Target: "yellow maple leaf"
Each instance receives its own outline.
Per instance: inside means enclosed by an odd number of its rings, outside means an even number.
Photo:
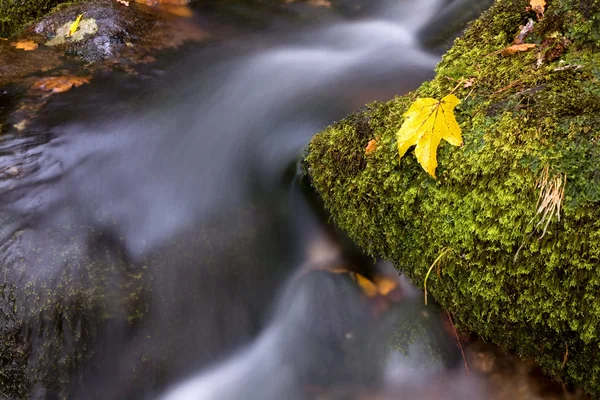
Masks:
[[[436,154],[439,143],[444,139],[453,145],[458,146],[462,144],[461,130],[454,116],[454,108],[461,102],[455,95],[449,94],[440,101],[430,98],[420,98],[415,101],[404,115],[406,119],[397,134],[397,142],[400,159],[412,145],[416,145],[415,152],[418,161],[425,170],[434,178],[437,165],[437,159]]]
[[[82,17],[85,14],[83,13],[81,14],[79,14],[76,19],[71,25],[69,31],[68,36],[72,36],[77,30]]]

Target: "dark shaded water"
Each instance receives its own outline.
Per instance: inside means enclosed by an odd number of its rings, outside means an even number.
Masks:
[[[392,352],[380,357],[388,333],[406,317],[406,309],[378,324],[373,321],[355,286],[337,276],[321,272],[285,283],[301,266],[313,263],[353,263],[310,208],[295,177],[296,161],[314,133],[369,101],[388,98],[415,88],[431,75],[439,56],[423,48],[416,32],[433,41],[432,28],[426,25],[449,2],[428,1],[384,1],[349,19],[334,15],[311,24],[280,20],[242,36],[238,31],[230,41],[185,47],[182,51],[166,55],[136,78],[116,74],[95,77],[92,83],[52,100],[45,109],[45,117],[29,126],[26,134],[7,134],[0,143],[1,243],[5,273],[24,285],[17,289],[16,309],[42,309],[46,301],[84,310],[83,315],[58,327],[40,328],[46,318],[33,311],[22,329],[41,332],[35,342],[58,338],[66,361],[85,344],[98,355],[84,362],[84,379],[73,384],[71,398],[152,398],[164,392],[164,399],[247,399],[360,398],[342,391],[341,397],[320,397],[306,387],[376,386],[403,398],[432,398],[428,381],[444,366],[437,364],[415,372],[421,360]],[[477,398],[475,389],[456,378],[444,398]],[[52,398],[52,389],[42,385],[34,391],[39,398]],[[455,0],[450,6],[470,10],[481,6]],[[52,357],[35,345],[30,357]],[[374,268],[360,257],[360,268]],[[345,351],[346,344],[360,351]]]

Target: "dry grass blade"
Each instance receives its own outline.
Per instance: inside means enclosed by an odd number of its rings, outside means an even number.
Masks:
[[[559,173],[551,178],[548,164],[543,169],[535,184],[535,189],[539,189],[539,193],[536,208],[536,213],[527,226],[533,223],[539,216],[539,220],[535,226],[537,228],[544,226],[543,231],[538,240],[541,240],[545,235],[552,219],[556,216],[557,220],[560,221],[560,214],[564,197],[564,192],[566,185],[567,178],[566,174]],[[525,236],[514,257],[513,262],[517,261],[520,252],[526,243],[536,231],[533,231]]]
[[[536,227],[544,226],[543,232],[539,239],[543,238],[553,217],[556,216],[558,221],[560,221],[560,212],[566,184],[566,174],[559,174],[551,178],[549,176],[549,167],[546,165],[536,183],[536,188],[540,190],[540,193],[538,199],[536,215],[541,215],[540,219],[536,225]]]
[[[454,250],[451,248],[443,248],[441,253],[440,254],[433,263],[428,270],[424,280],[424,301],[426,306],[428,303],[427,281],[430,274],[433,269],[443,257],[445,255],[449,252]]]

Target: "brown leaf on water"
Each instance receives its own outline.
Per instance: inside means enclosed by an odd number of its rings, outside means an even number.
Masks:
[[[164,4],[161,3],[159,6],[160,9],[168,13],[178,17],[183,17],[188,18],[194,16],[193,11],[190,7],[186,5],[182,5]]]
[[[58,77],[49,77],[43,78],[34,83],[32,88],[48,92],[57,93],[62,93],[70,90],[73,86],[77,87],[90,82],[90,77],[62,76]]]
[[[373,297],[377,295],[378,294],[378,290],[375,284],[371,281],[362,275],[357,273],[355,275],[357,284],[362,290],[364,294],[368,297]]]
[[[140,4],[144,4],[148,6],[170,5],[177,6],[187,6],[189,2],[188,0],[134,0],[135,2]]]
[[[506,48],[501,51],[502,54],[507,55],[513,54],[519,52],[527,51],[528,50],[536,47],[536,44],[524,43],[522,44],[515,44],[510,46]]]
[[[332,6],[331,2],[328,0],[308,0],[306,1],[310,6],[319,7],[331,8]],[[295,0],[285,0],[285,4],[290,4],[299,2],[301,1]]]
[[[152,7],[154,7],[159,10],[178,17],[184,17],[188,18],[193,16],[193,10],[188,6],[189,2],[188,0],[132,0],[137,3]]]
[[[309,5],[319,7],[331,8],[332,6],[331,2],[328,0],[309,0],[308,3]]]
[[[375,284],[377,288],[378,293],[383,296],[387,296],[387,295],[398,287],[398,281],[389,277],[382,276],[375,279]]]
[[[38,48],[38,44],[30,40],[28,41],[19,41],[13,44],[13,46],[17,49],[21,49],[27,51],[29,51],[34,50]]]

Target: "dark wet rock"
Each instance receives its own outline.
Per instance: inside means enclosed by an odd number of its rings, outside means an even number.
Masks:
[[[181,20],[177,27],[171,23],[175,16],[149,6],[132,2],[128,6],[112,0],[100,0],[86,2],[63,8],[48,15],[27,30],[40,37],[45,46],[55,47],[66,54],[75,56],[87,62],[94,62],[126,56],[138,56],[144,53],[182,41],[176,37],[181,34],[179,27],[186,24]],[[69,27],[79,14],[84,14],[77,31],[73,36],[68,36]],[[198,39],[204,37],[204,32],[195,31],[189,26],[188,39]],[[137,46],[143,47],[134,51]]]
[[[208,33],[195,23],[193,12],[183,4],[177,4],[153,5],[102,0],[95,0],[62,6],[8,40],[0,40],[0,88],[11,107],[4,107],[0,116],[0,133],[7,131],[8,127],[13,127],[20,131],[24,129],[28,120],[32,119],[43,106],[52,93],[40,89],[40,82],[48,78],[59,79],[77,76],[88,82],[98,70],[120,70],[136,75],[135,65],[154,61],[154,55],[161,50],[179,46],[186,41],[199,41],[209,37]],[[83,15],[74,34],[69,34],[70,27],[79,15]],[[22,43],[32,44],[24,50]]]

